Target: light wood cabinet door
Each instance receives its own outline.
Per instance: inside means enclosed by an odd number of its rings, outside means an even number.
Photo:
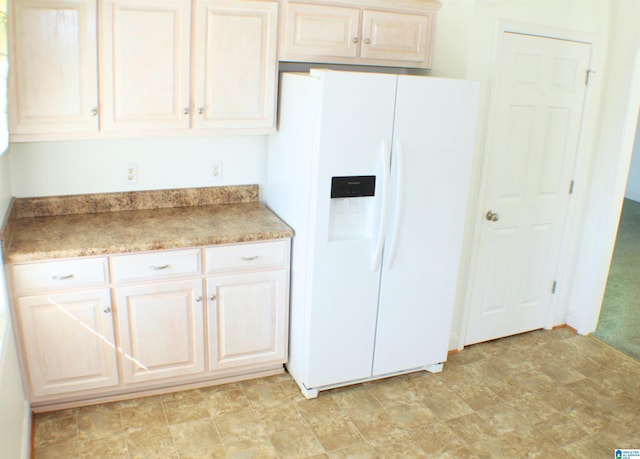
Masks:
[[[9,121],[11,134],[67,133],[98,131],[97,45],[96,40],[96,0],[90,0],[17,0],[11,2],[10,40]]]
[[[232,275],[207,279],[210,364],[211,371],[269,362],[285,362],[287,354],[288,298],[288,270],[276,270],[247,274]]]
[[[200,373],[204,371],[204,350],[202,284],[201,279],[138,285],[117,288],[116,292],[119,332],[122,350],[123,379],[125,384],[139,383]]]
[[[196,102],[195,127],[200,129],[221,130],[262,130],[266,132],[275,127],[275,115],[277,68],[276,54],[277,44],[277,2],[267,1],[221,0],[205,0],[199,2],[196,16],[195,75],[197,86],[195,97]]]
[[[110,387],[118,384],[116,349],[114,338],[114,328],[109,289],[53,294],[18,298],[17,303],[22,337],[30,379],[32,396],[41,397],[78,391]]]
[[[129,131],[189,129],[189,117],[190,9],[190,0],[103,0],[101,10],[100,62],[101,66],[102,129],[108,131]]]
[[[330,58],[344,58],[355,59],[358,55],[360,39],[360,10],[355,8],[297,3],[288,3],[287,7],[285,23],[284,47],[282,60],[299,60],[305,56],[310,56]]]
[[[394,60],[419,64],[430,65],[430,58],[432,27],[432,16],[368,10],[363,10],[363,37],[361,53],[361,59],[389,61]]]

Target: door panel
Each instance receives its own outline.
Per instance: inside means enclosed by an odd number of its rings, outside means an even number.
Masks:
[[[472,287],[469,321],[465,343],[470,344],[543,327],[548,323],[554,281],[569,201],[569,190],[577,149],[585,91],[585,73],[588,68],[591,49],[589,44],[509,33],[504,33],[501,55],[487,138],[486,174],[483,178],[484,197],[478,218],[482,219]],[[485,213],[490,210],[498,214],[498,221],[486,220]]]
[[[384,250],[373,374],[378,375],[443,362],[446,358],[455,298],[465,222],[475,127],[478,89],[474,82],[401,76],[398,83],[391,177],[391,200],[393,204]]]
[[[360,13],[358,9],[333,6],[296,3],[286,3],[286,32],[284,44],[285,61],[288,55],[299,56],[356,58],[358,53],[360,39],[359,34],[359,27]]]
[[[204,369],[202,282],[198,279],[160,284],[147,284],[118,288],[116,291],[120,337],[123,351],[122,358],[124,383],[132,383],[150,381],[171,377],[201,373]]]
[[[310,365],[308,378],[305,383],[313,387],[370,377],[374,345],[380,270],[372,267],[380,225],[380,209],[384,187],[381,179],[384,144],[389,150],[391,142],[397,77],[393,75],[369,74],[351,74],[344,72],[327,72],[322,74],[323,94],[317,148],[318,166],[313,178],[318,190],[315,199],[315,220],[308,224],[316,227],[311,258],[314,264],[311,314],[308,319],[310,340],[309,357]],[[330,198],[332,176],[377,175],[375,197],[347,198],[350,204],[342,205],[345,201]],[[336,216],[357,220],[361,218],[365,222],[358,230],[348,234],[336,231]]]
[[[113,317],[109,289],[26,297],[18,298],[18,306],[31,383],[32,394],[37,397],[76,391],[109,387],[118,384]]]
[[[97,112],[92,111],[98,107],[96,32],[96,1],[71,0],[42,2],[35,0],[13,1],[11,28],[12,48],[11,52],[10,93],[14,95],[9,106],[9,119],[12,134],[97,131],[98,127]]]
[[[210,369],[214,370],[240,367],[244,365],[272,362],[286,362],[286,334],[287,318],[286,313],[287,291],[286,270],[276,270],[263,272],[211,278],[207,280],[207,290],[209,297],[209,327]]]
[[[189,128],[190,1],[182,0],[155,0],[151,1],[129,0],[105,0],[102,5],[101,74],[102,93],[104,100],[102,127],[108,130],[183,129]]]
[[[398,60],[421,63],[426,61],[430,48],[432,18],[428,16],[368,10],[363,10],[363,39],[361,57],[365,59]]]
[[[276,2],[210,0],[200,3],[197,17],[196,62],[197,94],[197,111],[195,118],[197,127],[218,129],[251,128],[270,128],[274,126],[276,75],[276,27],[278,6]]]

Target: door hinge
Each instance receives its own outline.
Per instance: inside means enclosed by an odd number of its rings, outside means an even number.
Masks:
[[[554,280],[552,285],[551,292],[553,294],[557,293],[556,292],[557,285],[557,281]]]
[[[586,72],[585,85],[588,85],[590,81],[590,75],[596,72],[590,69],[587,69]]]
[[[569,194],[573,194],[575,182],[576,181],[572,180],[570,182],[569,190]]]

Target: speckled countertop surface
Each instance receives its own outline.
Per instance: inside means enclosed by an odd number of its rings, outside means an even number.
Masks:
[[[257,200],[257,186],[251,186],[244,194],[242,187],[233,187],[232,194],[224,194],[224,198],[203,199],[200,194],[191,190],[176,193],[158,192],[155,202],[152,195],[147,195],[144,200],[132,193],[123,200],[123,193],[116,194],[120,203],[127,202],[127,206],[117,205],[108,205],[106,210],[84,213],[72,213],[69,199],[52,198],[57,203],[53,206],[38,204],[47,211],[33,212],[33,203],[18,202],[13,204],[13,213],[8,218],[3,230],[3,248],[5,260],[13,263],[48,259],[111,254],[265,240],[291,237],[294,233],[286,224]],[[103,204],[109,201],[109,195],[93,195]],[[82,209],[92,208],[85,203],[93,198],[73,197],[83,202]],[[132,201],[148,202],[143,205],[131,205]],[[176,207],[169,207],[172,198]],[[56,212],[56,207],[66,211]]]

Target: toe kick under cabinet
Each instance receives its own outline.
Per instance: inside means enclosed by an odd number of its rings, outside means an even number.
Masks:
[[[267,241],[159,251],[14,264],[10,268],[19,342],[32,404],[36,407],[64,407],[96,400],[109,400],[185,387],[194,387],[282,372],[287,355],[290,239],[276,239]]]

